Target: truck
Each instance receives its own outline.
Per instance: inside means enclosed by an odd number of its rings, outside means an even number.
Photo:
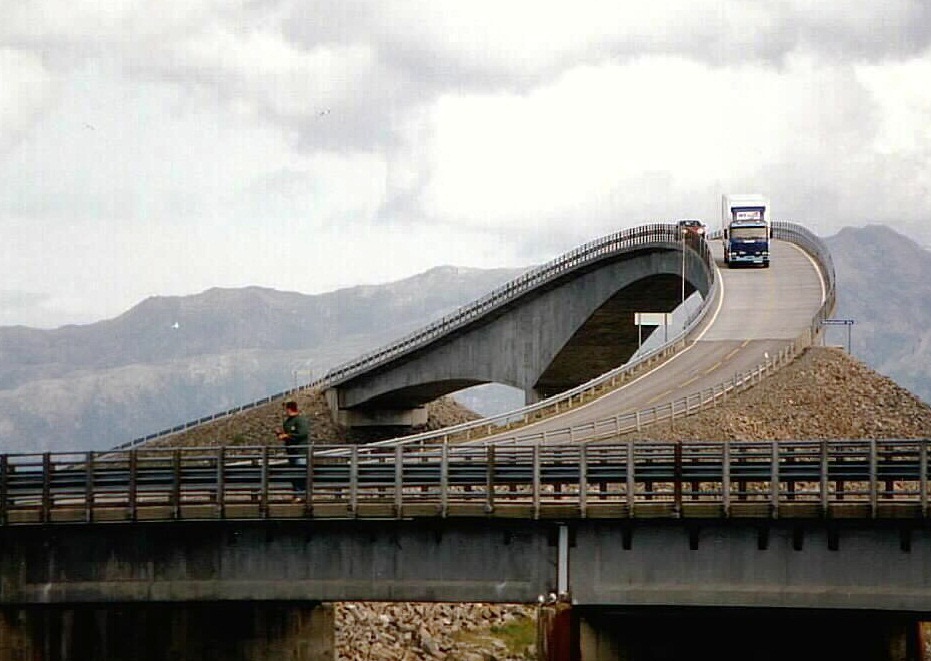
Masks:
[[[723,194],[722,199],[722,236],[724,251],[724,262],[730,268],[737,265],[757,265],[766,268],[770,267],[770,240],[773,234],[771,221],[772,213],[768,198],[759,194]]]

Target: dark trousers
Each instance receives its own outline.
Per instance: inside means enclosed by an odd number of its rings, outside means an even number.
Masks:
[[[297,446],[293,444],[286,444],[285,450],[288,457],[288,461],[291,472],[296,474],[299,470],[302,474],[292,479],[293,487],[295,491],[302,492],[306,491],[306,474],[304,471],[305,465],[300,461],[306,458],[306,446]]]

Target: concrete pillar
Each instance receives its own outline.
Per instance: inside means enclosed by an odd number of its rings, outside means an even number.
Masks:
[[[8,607],[0,609],[0,661],[176,661],[202,661],[207,658],[228,661],[313,661],[336,658],[334,639],[334,612],[332,606],[309,603],[250,602],[223,602],[219,603],[95,604],[68,606],[40,606]]]
[[[401,409],[344,409],[340,403],[341,399],[339,388],[335,387],[324,390],[324,395],[328,404],[333,421],[343,427],[383,427],[387,426],[406,427],[418,427],[425,426],[428,421],[428,412],[425,405]]]

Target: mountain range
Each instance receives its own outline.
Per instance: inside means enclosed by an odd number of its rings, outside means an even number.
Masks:
[[[209,290],[192,296],[148,298],[118,317],[90,324],[49,329],[0,326],[0,452],[21,452],[105,449],[160,430],[253,401],[314,379],[331,367],[402,336],[483,295],[520,274],[525,269],[472,269],[444,266],[390,284],[352,287],[314,296],[257,287]],[[838,306],[835,317],[850,324],[827,328],[825,342],[847,346],[855,357],[927,401],[931,399],[931,307],[926,304],[931,290],[931,253],[886,226],[847,228],[825,240],[831,251],[837,278]],[[522,401],[516,391],[488,386],[456,395],[463,404],[487,414],[483,407],[511,408]]]

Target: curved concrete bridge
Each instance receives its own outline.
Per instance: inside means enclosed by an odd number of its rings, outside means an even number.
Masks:
[[[330,372],[323,380],[330,406],[338,422],[348,425],[418,425],[426,423],[425,404],[443,395],[478,384],[495,382],[523,389],[528,403],[571,389],[628,361],[640,346],[642,332],[635,322],[635,312],[670,313],[697,289],[706,298],[713,284],[714,264],[707,242],[685,239],[675,225],[650,225],[621,232],[592,242],[518,278],[472,304],[412,336]]]

